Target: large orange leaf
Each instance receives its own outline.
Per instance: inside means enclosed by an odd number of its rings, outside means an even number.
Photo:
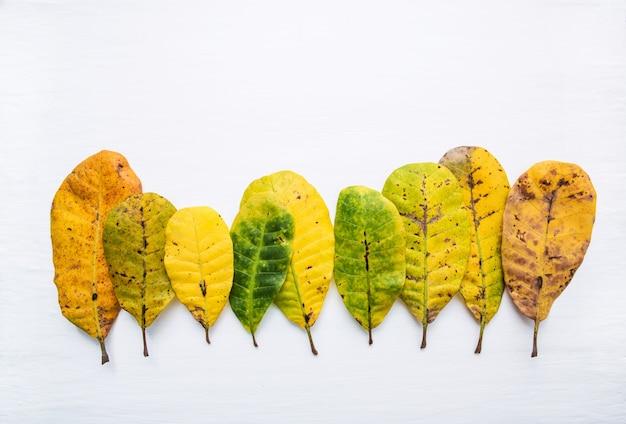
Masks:
[[[506,286],[514,303],[523,314],[535,322],[532,357],[537,356],[537,335],[540,322],[547,317],[554,301],[568,285],[582,261],[589,245],[595,217],[596,193],[589,177],[578,165],[554,161],[544,161],[536,164],[518,178],[508,197],[504,212],[502,250],[502,261]]]
[[[120,310],[120,306],[114,292],[103,250],[102,235],[105,220],[110,210],[123,199],[142,190],[140,181],[121,154],[109,151],[101,151],[82,162],[67,176],[54,196],[51,211],[51,234],[53,263],[55,268],[54,281],[57,287],[59,304],[63,315],[74,324],[99,341],[101,346],[103,364],[109,360],[104,341]]]

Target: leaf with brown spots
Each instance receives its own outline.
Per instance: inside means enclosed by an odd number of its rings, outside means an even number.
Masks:
[[[456,178],[447,167],[433,163],[417,163],[406,165],[393,171],[386,181],[382,193],[395,204],[403,221],[406,232],[406,277],[404,287],[400,296],[412,314],[423,325],[422,342],[421,347],[425,349],[427,328],[458,291],[467,265],[470,248],[470,225],[469,216],[463,205],[463,193]]]
[[[109,360],[104,341],[120,310],[119,304],[114,292],[102,246],[102,234],[105,220],[110,210],[127,196],[141,192],[141,182],[130,167],[126,159],[119,153],[108,151],[101,151],[80,163],[64,181],[54,196],[51,212],[51,227],[52,257],[55,270],[54,281],[58,290],[58,298],[62,313],[65,317],[100,343],[103,364]]]
[[[450,150],[441,159],[439,163],[449,168],[456,177],[463,192],[464,206],[470,215],[471,247],[468,263],[459,291],[464,298],[466,306],[480,325],[479,338],[475,353],[481,352],[484,329],[499,309],[504,289],[504,281],[501,258],[501,246],[503,211],[510,188],[506,173],[495,157],[482,147],[462,146]]]
[[[532,356],[537,356],[537,335],[540,322],[547,317],[554,301],[564,290],[581,264],[590,242],[596,207],[596,193],[589,177],[578,165],[554,161],[546,161],[535,164],[516,181],[508,197],[504,213],[502,248],[502,257],[506,288],[518,309],[535,323]]]
[[[166,241],[164,263],[176,296],[188,309],[196,320],[204,327],[206,343],[210,343],[209,329],[216,321],[227,303],[233,280],[233,246],[227,225],[219,214],[207,205],[180,209],[168,221],[165,232]]]
[[[154,193],[144,193],[129,196],[113,208],[106,218],[103,234],[103,246],[115,292],[122,308],[131,314],[137,321],[142,330],[144,356],[148,356],[145,331],[173,298],[174,294],[164,264],[165,228],[169,219],[177,210],[166,198]]]

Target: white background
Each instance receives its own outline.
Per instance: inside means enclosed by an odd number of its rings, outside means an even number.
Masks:
[[[243,423],[384,422],[623,422],[626,418],[626,291],[624,280],[626,125],[626,4],[612,0],[544,1],[270,1],[0,0],[0,422],[162,423],[183,422]],[[590,175],[598,193],[596,225],[586,260],[539,330],[539,357],[530,359],[533,323],[517,312],[506,293],[498,314],[487,328],[481,355],[473,354],[479,327],[456,297],[429,328],[428,348],[419,350],[421,328],[399,301],[374,333],[374,345],[346,311],[333,285],[313,333],[320,356],[311,355],[305,334],[272,306],[257,332],[258,350],[228,307],[211,331],[212,345],[204,343],[203,330],[180,303],[174,301],[147,331],[150,356],[143,358],[140,328],[123,310],[106,341],[111,362],[101,367],[98,344],[61,316],[54,284],[49,231],[49,206],[60,183],[80,161],[104,148],[123,153],[143,182],[144,190],[160,193],[179,207],[209,205],[232,224],[243,190],[254,179],[285,168],[300,173],[320,191],[333,217],[340,188],[357,183],[379,189],[393,169],[411,162],[437,161],[448,149],[461,145],[484,146],[501,161],[512,182],[535,162],[550,159],[579,163]]]

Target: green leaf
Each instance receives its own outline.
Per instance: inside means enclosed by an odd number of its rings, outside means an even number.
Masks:
[[[470,248],[470,225],[468,213],[463,207],[463,193],[455,177],[446,167],[433,163],[417,163],[406,165],[393,171],[386,181],[382,193],[396,205],[405,227],[407,242],[406,260],[407,264],[405,285],[400,297],[417,320],[422,323],[423,331],[421,348],[425,348],[427,328],[458,291],[467,265]]]
[[[291,171],[281,171],[263,177],[252,182],[244,192],[242,203],[255,194],[264,193],[275,196],[278,202],[289,209],[294,218],[295,230],[290,268],[285,282],[274,301],[288,319],[304,329],[307,333],[313,354],[318,354],[312,339],[310,327],[314,325],[321,310],[332,279],[334,255],[334,236],[332,223],[328,209],[324,201],[315,188],[301,176]]]
[[[166,199],[156,193],[144,193],[130,196],[113,208],[107,217],[104,228],[103,237],[104,251],[116,295],[122,308],[134,316],[142,330],[144,350],[144,356],[148,356],[145,331],[173,298],[174,294],[164,264],[165,228],[168,221],[177,209]]]
[[[210,344],[209,329],[216,321],[227,303],[233,280],[233,252],[232,241],[226,224],[218,213],[207,205],[180,209],[170,219],[166,227],[166,239],[164,263],[176,297],[186,306],[193,316],[205,328],[205,340]]]
[[[377,191],[363,186],[353,186],[342,189],[338,198],[334,229],[335,235],[335,279],[338,291],[346,307],[356,320],[369,334],[369,343],[372,344],[372,330],[382,322],[402,290],[405,276],[405,238],[403,226],[395,206]]]
[[[234,254],[234,280],[229,299],[233,311],[246,330],[251,333],[254,345],[258,346],[255,336],[258,325],[284,283],[288,271],[292,253],[292,244],[294,233],[294,220],[288,209],[280,204],[272,195],[260,194],[251,197],[243,204],[232,225],[231,232]]]
[[[547,318],[553,303],[568,285],[582,262],[590,242],[596,211],[596,193],[589,177],[583,169],[576,164],[554,161],[546,161],[535,164],[516,181],[508,196],[504,212],[502,250],[502,259],[506,287],[516,307],[527,317],[535,322],[532,357],[537,356],[537,335],[540,322]]]
[[[471,249],[468,263],[465,274],[460,286],[460,292],[469,310],[480,325],[479,338],[475,353],[481,352],[484,329],[499,309],[504,289],[504,281],[501,256],[502,225],[504,208],[510,187],[506,173],[495,157],[482,147],[462,146],[449,150],[438,163],[447,167],[457,178],[464,195],[464,206],[470,215]]]

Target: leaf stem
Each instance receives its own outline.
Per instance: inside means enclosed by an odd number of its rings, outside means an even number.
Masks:
[[[536,357],[538,353],[537,348],[537,342],[539,325],[540,321],[536,318],[535,322],[533,338],[533,349],[531,355],[531,357]]]
[[[421,346],[420,348],[422,349],[426,348],[427,342],[426,344],[427,330],[428,324],[426,323],[424,324],[423,325],[423,330]]]
[[[104,341],[103,337],[102,339],[99,339],[102,355],[102,365],[103,365],[108,362],[109,362],[109,357],[105,347]]]
[[[207,344],[211,344],[209,337],[209,326],[207,326],[209,325],[205,326],[205,337]]]
[[[310,327],[307,322],[305,325],[305,329],[308,337],[313,355],[318,355],[318,352],[315,347],[313,341],[310,329]]]
[[[480,330],[478,342],[474,353],[476,354],[480,354],[481,352],[482,346],[482,342],[484,330],[485,326],[483,325],[480,326]]]
[[[371,326],[368,330],[369,338],[369,345],[372,345],[373,343],[372,335],[372,331]]]
[[[147,346],[146,335],[146,331],[145,327],[142,327],[142,331],[143,345],[144,348],[143,353],[144,357],[148,357],[149,356]]]
[[[258,345],[256,340],[255,337],[254,333],[252,333],[253,345],[258,348]]]

